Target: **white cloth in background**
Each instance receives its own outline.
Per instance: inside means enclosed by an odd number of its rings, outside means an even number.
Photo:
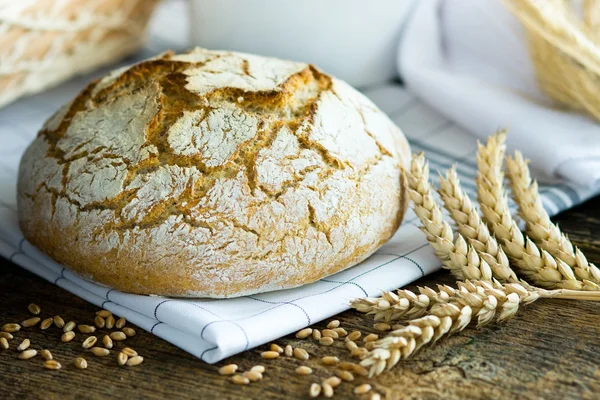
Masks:
[[[377,296],[382,291],[401,287],[439,268],[440,264],[418,228],[416,215],[410,210],[396,235],[372,256],[357,266],[299,288],[232,299],[177,299],[127,294],[84,280],[44,255],[25,240],[18,226],[16,210],[16,182],[19,160],[27,144],[32,140],[43,123],[61,104],[70,100],[91,80],[107,73],[106,69],[72,80],[49,91],[23,99],[0,110],[0,255],[45,279],[100,307],[105,308],[210,363],[273,340],[347,309],[350,299],[365,296]],[[366,94],[404,130],[415,152],[424,151],[434,171],[446,169],[455,162],[463,186],[471,197],[475,196],[475,159],[476,144],[474,138],[451,120],[428,106],[397,84],[387,84],[365,90]],[[163,2],[152,23],[150,42],[144,51],[126,61],[131,63],[168,49],[182,50],[187,47],[183,2]],[[552,215],[579,203],[594,194],[589,188],[563,183],[540,186],[544,205]]]
[[[509,129],[508,142],[509,148],[519,148],[532,162],[532,166],[547,177],[560,177],[580,185],[597,188],[600,183],[600,124],[584,114],[552,108],[552,103],[537,87],[532,63],[529,57],[525,35],[520,23],[498,0],[428,0],[417,2],[405,26],[398,53],[398,63],[400,74],[410,91],[476,136],[483,139],[501,126]]]

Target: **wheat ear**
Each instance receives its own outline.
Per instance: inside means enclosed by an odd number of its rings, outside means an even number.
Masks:
[[[448,293],[450,298],[447,302],[435,303],[430,309],[428,315],[407,322],[406,326],[391,332],[385,337],[375,342],[374,349],[365,356],[361,363],[365,367],[369,367],[369,377],[381,374],[386,369],[390,369],[398,363],[400,359],[405,359],[412,355],[424,345],[433,344],[444,336],[463,330],[476,317],[478,326],[486,325],[495,319],[500,322],[513,317],[516,313],[520,304],[528,304],[540,298],[538,293],[529,291],[521,285],[517,283],[502,285],[497,282],[472,281],[458,282],[458,289],[443,289]]]
[[[486,145],[478,144],[477,161],[478,168],[477,185],[478,198],[485,221],[502,246],[505,252],[522,274],[533,283],[545,288],[561,288],[579,290],[595,290],[598,286],[587,280],[581,281],[576,278],[571,267],[561,260],[554,257],[544,250],[539,250],[535,243],[522,234],[512,217],[509,208],[503,185],[502,163],[505,151],[505,132],[498,132],[490,137]]]
[[[532,181],[527,163],[518,150],[513,157],[508,156],[506,160],[507,169],[513,197],[519,209],[519,214],[526,224],[526,233],[542,248],[571,266],[579,279],[592,281],[596,284],[600,283],[600,270],[595,265],[588,262],[584,254],[572,244],[566,235],[562,233],[558,226],[552,223],[549,216],[543,206],[538,190],[537,182]]]
[[[446,208],[457,225],[459,233],[466,238],[471,245],[476,249],[481,257],[485,260],[492,270],[493,276],[501,282],[517,282],[518,280],[514,272],[510,267],[508,259],[494,237],[490,233],[487,226],[481,219],[479,213],[473,205],[469,197],[462,188],[454,165],[450,170],[447,171],[445,176],[439,175],[440,188],[438,190]]]
[[[456,241],[453,242],[454,235],[452,229],[444,219],[442,211],[434,197],[429,178],[429,168],[422,153],[412,157],[410,171],[404,171],[409,188],[409,195],[412,201],[414,211],[420,220],[422,225],[420,229],[425,233],[427,239],[442,262],[443,266],[451,271],[453,275],[459,279],[478,279],[491,280],[492,272],[487,262],[479,257],[476,250],[467,244],[462,235],[457,235]]]

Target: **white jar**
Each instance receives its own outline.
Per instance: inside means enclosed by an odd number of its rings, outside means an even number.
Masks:
[[[191,6],[190,14],[191,22],[192,44],[208,48],[241,51],[311,63],[357,87],[365,86],[389,80],[397,76],[395,63],[401,28],[414,0],[190,0]]]

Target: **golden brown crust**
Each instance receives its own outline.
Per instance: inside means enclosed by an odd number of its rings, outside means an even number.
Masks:
[[[345,84],[308,65],[241,54],[196,49],[185,55],[166,54],[112,74],[88,86],[71,104],[60,110],[47,123],[22,159],[19,177],[19,213],[21,226],[26,238],[57,261],[98,282],[127,292],[176,296],[229,297],[296,286],[316,280],[362,261],[392,236],[400,224],[408,202],[399,169],[408,162],[410,149],[401,131],[366,98]]]

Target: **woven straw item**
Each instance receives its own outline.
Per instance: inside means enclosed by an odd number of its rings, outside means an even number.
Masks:
[[[576,2],[565,0],[503,0],[511,11],[521,22],[525,28],[528,36],[530,54],[535,67],[538,83],[543,91],[561,105],[571,109],[584,111],[600,121],[600,0],[581,0]]]
[[[37,92],[63,81],[71,76],[118,60],[141,46],[145,37],[147,23],[158,0],[0,0],[0,107],[23,95]]]

